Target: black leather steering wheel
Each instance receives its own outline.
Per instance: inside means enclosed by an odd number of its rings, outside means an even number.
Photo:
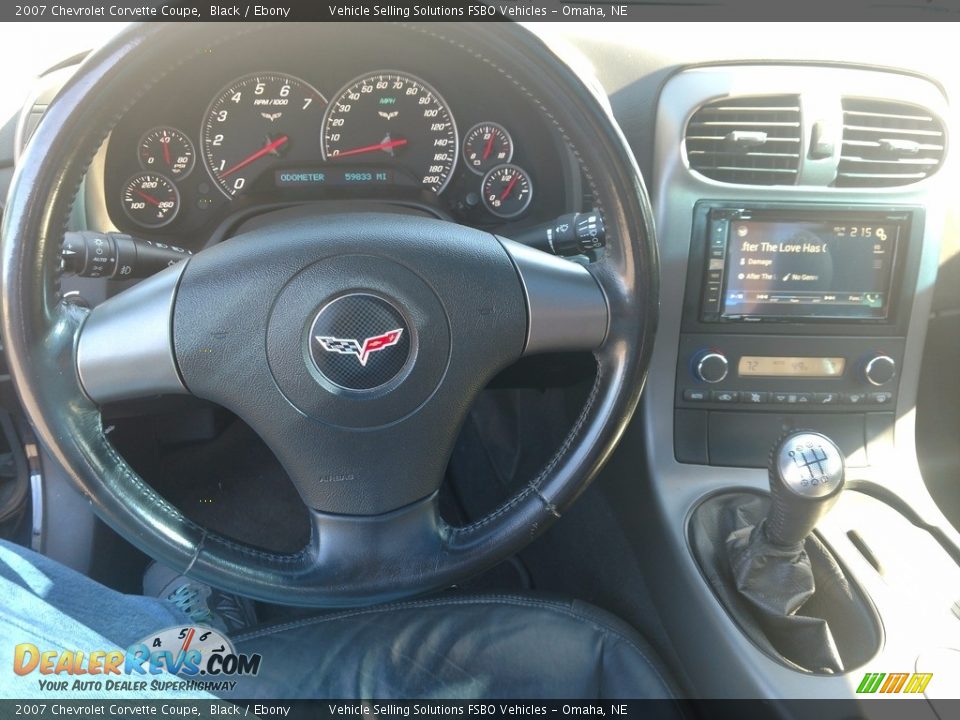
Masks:
[[[59,251],[69,208],[92,156],[119,118],[159,77],[204,49],[258,29],[255,25],[134,25],[86,60],[48,109],[18,167],[2,226],[2,319],[7,361],[26,412],[46,450],[61,464],[104,521],[149,555],[210,584],[268,601],[313,606],[343,606],[385,601],[447,586],[489,567],[518,550],[556,520],[601,469],[635,410],[644,381],[656,322],[658,270],[650,207],[638,168],[620,131],[599,98],[533,34],[515,24],[397,26],[402,32],[427,33],[457,52],[481,58],[531,98],[579,160],[608,230],[604,256],[586,268],[464,226],[431,219],[377,213],[324,215],[301,211],[266,217],[254,227],[134,286],[90,311],[63,301],[58,292]],[[312,527],[309,545],[291,556],[261,551],[198,527],[147,485],[115,450],[103,432],[98,403],[168,393],[191,393],[229,408],[257,431],[275,453],[311,511]],[[592,350],[598,366],[596,381],[575,426],[549,463],[505,504],[471,525],[451,528],[438,515],[436,496],[454,440],[473,399],[496,372],[529,353]],[[317,35],[335,30],[318,24]]]

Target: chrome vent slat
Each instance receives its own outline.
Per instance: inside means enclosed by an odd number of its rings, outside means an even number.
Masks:
[[[930,122],[935,119],[931,116],[926,114],[922,115],[894,114],[888,113],[872,112],[857,110],[845,110],[845,115],[856,116],[860,116],[874,118],[916,120]]]
[[[884,179],[892,178],[901,179],[909,179],[918,180],[927,176],[927,173],[922,172],[916,173],[864,173],[845,172],[838,174],[842,177],[867,179],[869,178]]]
[[[735,166],[710,165],[705,167],[702,169],[715,170],[727,172],[756,172],[756,168],[751,168]],[[770,168],[765,168],[763,172],[790,174],[797,174],[798,170],[792,169]]]
[[[720,155],[758,157],[800,158],[798,153],[782,153],[760,152],[752,152],[742,153],[718,151],[698,150],[688,150],[688,155],[703,155],[707,154]]]
[[[845,139],[842,145],[865,148],[882,149],[883,145],[879,142],[875,140],[867,140]],[[945,146],[937,144],[922,143],[917,146],[920,151],[942,152]]]
[[[939,165],[939,159],[935,158],[907,158],[898,160],[880,159],[875,159],[853,156],[842,155],[841,160],[847,162],[859,164],[870,164],[900,166],[905,165],[920,165],[932,167]]]
[[[931,137],[943,137],[943,131],[900,128],[877,127],[849,125],[845,123],[843,129],[853,132],[865,132],[886,134],[909,135],[913,135]]]
[[[715,127],[719,126],[730,127],[761,127],[765,128],[770,127],[799,128],[800,122],[775,122],[726,120],[724,121],[691,121],[690,125],[706,126]]]
[[[936,172],[942,164],[945,145],[945,129],[940,120],[924,108],[893,100],[846,97],[842,99],[844,124],[841,155],[834,187],[892,187],[906,185],[922,180]]]
[[[689,135],[686,139],[688,143],[692,141],[724,141],[727,137],[722,135],[717,136],[709,135]],[[794,143],[799,144],[801,140],[797,137],[768,137],[766,142]]]
[[[800,108],[799,105],[793,106],[778,106],[768,105],[766,106],[709,106],[702,109],[702,112],[707,113],[742,112],[777,112],[790,110],[799,112]]]
[[[799,97],[795,95],[777,96],[749,96],[720,99],[699,108],[688,122],[684,141],[687,158],[691,169],[707,177],[721,182],[758,185],[787,185],[796,183],[800,170],[801,124]]]

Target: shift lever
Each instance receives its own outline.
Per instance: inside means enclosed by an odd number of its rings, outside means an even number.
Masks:
[[[764,527],[768,540],[773,544],[784,547],[793,546],[805,540],[817,523],[835,503],[844,485],[844,458],[839,448],[827,436],[811,431],[797,431],[784,436],[773,449],[769,463],[769,479],[771,494],[771,504]]]
[[[810,532],[837,499],[844,485],[844,458],[837,445],[820,433],[798,430],[783,436],[772,448],[769,465],[770,501],[754,493],[730,493],[705,502],[695,513],[691,536],[698,559],[722,601],[748,635],[762,647],[770,647],[782,658],[811,672],[840,673],[846,668],[830,624],[837,623],[844,631],[840,636],[857,661],[857,648],[849,644],[852,626],[868,631],[870,608],[848,581],[827,547]]]

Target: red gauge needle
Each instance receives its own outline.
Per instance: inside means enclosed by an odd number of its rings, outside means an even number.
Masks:
[[[264,156],[273,152],[288,141],[288,135],[282,135],[264,146],[247,157],[221,173],[220,178],[224,178],[243,168]]]
[[[514,187],[518,181],[520,175],[514,175],[510,181],[505,188],[500,197],[501,202],[506,200],[512,191]]]
[[[355,148],[337,153],[334,157],[343,157],[372,152],[380,150],[384,151],[406,145],[409,140],[403,139],[385,141],[378,144]]]
[[[492,132],[485,146],[482,156],[482,160],[487,160],[492,150],[495,139],[495,136]]]
[[[163,147],[163,154],[165,163],[169,168],[171,165],[171,161],[169,147],[169,142],[162,143]],[[164,139],[169,139],[165,132]]]
[[[147,202],[155,206],[160,206],[160,201],[154,197],[141,191],[137,189],[133,191]]]

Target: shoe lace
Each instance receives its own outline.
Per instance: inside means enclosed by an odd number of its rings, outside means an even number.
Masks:
[[[210,623],[213,619],[213,614],[207,605],[202,601],[199,588],[189,583],[180,586],[166,597],[170,601],[195,622],[200,623]]]

